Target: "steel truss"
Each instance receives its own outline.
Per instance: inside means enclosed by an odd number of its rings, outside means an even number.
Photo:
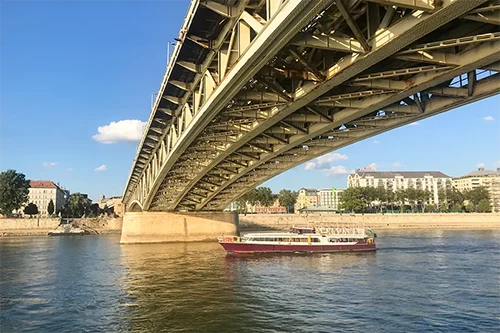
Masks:
[[[125,205],[139,202],[143,210],[220,210],[252,188],[288,169],[329,152],[392,129],[499,93],[500,35],[498,17],[500,6],[493,0],[443,0],[437,4],[430,0],[328,0],[316,1],[244,0],[227,2],[221,1],[192,1],[156,100],[135,160],[124,195]]]

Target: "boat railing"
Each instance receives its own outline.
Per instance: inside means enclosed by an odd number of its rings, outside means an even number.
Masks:
[[[317,227],[316,230],[317,233],[329,235],[365,235],[365,230],[362,228],[353,228],[333,227]]]
[[[218,237],[218,241],[220,242],[227,243],[235,243],[240,242],[240,237],[236,236],[226,236],[222,235]]]

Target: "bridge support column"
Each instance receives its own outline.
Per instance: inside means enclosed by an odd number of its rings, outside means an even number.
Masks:
[[[124,216],[120,243],[124,244],[139,243],[183,242],[204,241],[215,241],[220,234],[233,235],[237,235],[239,231],[238,228],[239,221],[237,212],[190,212],[186,213],[172,212],[126,212]]]

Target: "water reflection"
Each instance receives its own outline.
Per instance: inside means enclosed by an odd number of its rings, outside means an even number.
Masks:
[[[119,237],[99,237],[61,238],[39,237],[0,239],[0,331],[5,332],[29,331],[38,332],[336,332],[355,331],[392,332],[494,332],[500,327],[500,289],[498,285],[500,266],[500,231],[408,231],[379,232],[378,249],[375,253],[287,255],[227,256],[220,245],[213,243],[195,243],[119,245]]]

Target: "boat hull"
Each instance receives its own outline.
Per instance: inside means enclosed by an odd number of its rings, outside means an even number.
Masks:
[[[364,243],[361,243],[349,245],[306,245],[272,244],[259,244],[237,243],[229,243],[220,242],[221,246],[230,254],[268,253],[293,253],[298,252],[311,253],[350,252],[376,251],[376,247],[375,243],[368,244]]]

